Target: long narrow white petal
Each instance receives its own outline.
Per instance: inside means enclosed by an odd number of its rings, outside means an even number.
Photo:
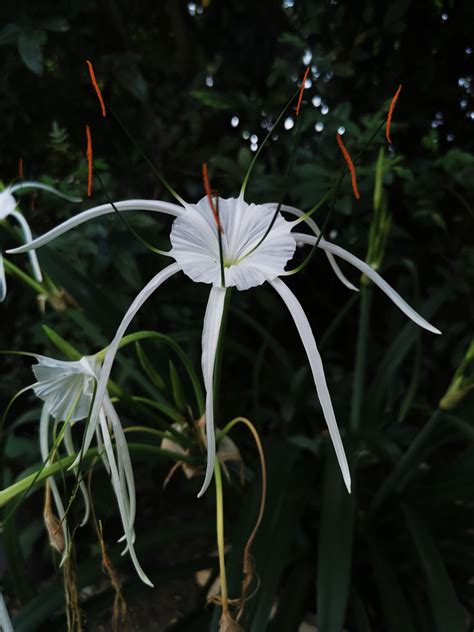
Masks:
[[[9,613],[4,600],[3,593],[0,592],[0,629],[3,632],[14,632],[13,626],[10,618]]]
[[[89,518],[90,512],[90,504],[89,495],[84,480],[83,480],[78,468],[73,468],[74,473],[79,480],[80,478],[79,488],[83,497],[85,507],[84,516],[80,526],[84,526],[87,522]],[[71,455],[76,454],[76,450],[74,444],[72,436],[71,427],[71,423],[67,422],[64,434],[64,441],[67,453],[71,456]]]
[[[67,522],[65,515],[65,509],[55,480],[52,476],[47,479],[52,493],[55,504],[58,517],[61,522],[61,529],[63,533],[64,541],[64,549],[61,561],[61,566],[67,558],[69,553],[69,534]],[[49,465],[49,434],[50,412],[49,404],[45,403],[43,407],[40,419],[40,427],[39,431],[40,443],[40,450],[42,459],[45,465]]]
[[[301,305],[295,296],[280,278],[270,282],[286,304],[293,318],[307,354],[316,388],[323,412],[347,489],[350,494],[351,486],[351,479],[348,465],[338,428],[324,373],[322,361],[308,320]]]
[[[134,317],[146,300],[157,290],[160,285],[173,275],[180,270],[178,263],[173,263],[155,275],[152,279],[140,292],[133,301],[122,320],[112,341],[107,350],[97,384],[95,396],[86,431],[81,452],[85,452],[89,447],[95,432],[97,425],[100,411],[102,407],[113,363],[121,340]],[[81,459],[79,454],[73,465],[77,465]]]
[[[126,538],[128,550],[135,568],[141,580],[146,584],[153,587],[152,583],[146,575],[141,566],[136,556],[133,541],[133,530],[131,530],[129,523],[129,516],[126,507],[124,503],[122,487],[120,483],[120,479],[106,418],[104,413],[101,409],[99,417],[100,419],[100,425],[102,432],[102,436],[110,467],[112,484],[116,497]]]
[[[27,244],[32,242],[33,238],[32,235],[31,230],[25,218],[19,211],[13,210],[9,215],[14,217],[20,225],[23,235],[24,239]],[[30,263],[35,277],[38,282],[42,282],[43,277],[36,253],[34,250],[29,250],[28,253],[30,259]]]
[[[7,293],[7,287],[4,267],[3,258],[1,250],[0,251],[0,302],[3,302],[5,300]]]
[[[215,360],[223,312],[226,289],[219,287],[212,287],[209,297],[205,314],[202,337],[202,369],[206,394],[206,430],[207,452],[207,462],[205,480],[199,493],[198,498],[204,494],[208,487],[211,481],[214,468],[215,454],[214,404],[214,387],[213,389]]]
[[[135,485],[132,465],[127,443],[120,419],[107,393],[104,400],[104,408],[108,417],[111,421],[115,440],[117,453],[119,460],[119,464],[123,469],[128,492],[129,506],[129,520],[130,528],[133,528],[136,512],[136,500]]]
[[[48,243],[54,239],[85,222],[101,216],[115,212],[111,204],[104,204],[82,212],[72,217],[26,245],[6,251],[11,254],[16,254],[26,252],[31,249],[38,248]],[[156,212],[167,214],[178,217],[184,213],[184,209],[174,204],[166,202],[151,200],[144,200],[139,199],[115,202],[115,207],[120,211],[128,211],[134,210]]]
[[[82,198],[75,196],[71,196],[64,193],[53,187],[40,182],[34,181],[21,181],[9,187],[9,191],[13,194],[22,190],[31,188],[44,190],[49,192],[61,198],[71,202],[78,203],[82,202]]]
[[[442,333],[427,321],[410,306],[381,276],[366,263],[342,248],[323,239],[322,238],[318,247],[339,257],[347,261],[362,272],[376,284],[395,304],[402,312],[418,325],[427,330],[436,334]],[[316,243],[316,238],[303,234],[294,234],[296,239],[305,243],[312,244]]]
[[[359,291],[357,287],[352,284],[345,276],[336,261],[334,257],[330,252],[326,252],[327,259],[337,277],[341,282],[344,285],[349,289],[355,291]],[[305,214],[302,210],[286,205],[281,205],[281,212],[287,212],[296,216],[300,217]],[[318,238],[321,232],[315,221],[310,217],[305,220],[305,222]]]

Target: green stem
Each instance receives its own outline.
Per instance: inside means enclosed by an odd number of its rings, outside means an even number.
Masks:
[[[368,336],[372,298],[372,286],[362,284],[360,291],[360,305],[358,329],[357,340],[356,359],[354,375],[351,405],[351,428],[352,432],[356,432],[360,429],[362,406],[364,396],[364,392],[366,373]]]
[[[6,272],[20,279],[20,280],[39,294],[45,294],[45,288],[41,284],[18,267],[5,258],[3,262]]]
[[[372,518],[386,498],[395,490],[399,491],[402,485],[402,480],[409,472],[415,463],[421,448],[442,416],[442,411],[438,408],[433,413],[427,423],[425,424],[391,473],[387,478],[376,494],[369,509],[367,517],[368,522]]]
[[[222,609],[224,613],[228,613],[228,595],[225,562],[224,520],[223,493],[221,470],[219,461],[217,458],[214,466],[216,494],[216,515],[217,537],[218,550],[220,574],[221,594]]]
[[[78,454],[73,454],[42,468],[40,472],[36,471],[31,474],[26,476],[8,487],[0,491],[0,507],[5,505],[9,501],[32,486],[36,487],[40,483],[49,477],[53,476],[62,471],[66,471],[76,458]],[[151,454],[161,456],[172,459],[176,461],[183,461],[192,465],[200,463],[201,459],[198,457],[194,457],[148,444],[134,443],[129,443],[128,446],[131,452],[139,454]],[[84,455],[82,459],[82,464],[90,461],[99,454],[98,448],[90,448]]]

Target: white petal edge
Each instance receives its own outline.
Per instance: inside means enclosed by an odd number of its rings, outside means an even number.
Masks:
[[[79,225],[95,218],[115,212],[111,204],[107,203],[82,212],[72,217],[26,245],[6,251],[10,254],[19,254],[44,245]],[[136,199],[132,200],[121,201],[114,203],[115,207],[120,211],[133,211],[131,210],[157,212],[167,214],[178,217],[184,213],[184,209],[174,204],[160,201]]]
[[[7,288],[5,272],[2,253],[0,250],[0,302],[3,302],[5,300],[7,293]]]
[[[69,554],[69,535],[67,521],[64,506],[55,480],[52,476],[47,479],[50,486],[59,519],[61,523],[61,528],[64,538],[64,551],[62,556],[60,565],[62,566]],[[50,463],[49,433],[50,413],[49,404],[45,403],[42,409],[40,420],[39,436],[40,440],[40,449],[41,457],[45,466]]]
[[[412,308],[383,278],[372,268],[365,262],[361,260],[342,248],[323,239],[320,240],[318,247],[339,257],[345,260],[361,271],[377,285],[393,302],[405,315],[418,325],[426,330],[436,334],[441,334],[441,331],[434,327]],[[304,234],[294,233],[295,239],[311,245],[316,244],[316,238],[312,236]]]
[[[73,464],[74,467],[80,462],[81,454],[86,452],[89,447],[95,432],[98,422],[100,410],[101,411],[113,363],[121,340],[134,317],[139,310],[149,297],[157,290],[160,285],[180,270],[178,263],[173,263],[165,268],[152,278],[150,282],[141,290],[132,303],[127,311],[120,324],[112,341],[107,350],[97,383],[96,391],[81,451]]]
[[[128,492],[129,508],[129,522],[130,528],[133,528],[136,512],[136,497],[133,470],[127,442],[120,419],[107,393],[106,392],[104,402],[104,407],[107,417],[111,420],[113,429],[119,463],[123,469]]]
[[[326,381],[322,362],[310,324],[299,301],[287,286],[281,279],[276,279],[269,282],[280,296],[288,308],[294,321],[308,357],[314,381],[325,419],[347,490],[351,493],[351,478],[348,464],[336,420],[329,392]]]
[[[65,194],[57,189],[51,186],[35,181],[21,181],[9,187],[9,191],[13,194],[22,190],[22,189],[26,189],[33,188],[47,191],[63,199],[71,202],[78,203],[82,202],[82,198],[76,196],[72,196]]]
[[[334,257],[330,252],[326,252],[327,259],[337,277],[344,286],[353,291],[359,292],[359,289],[350,282],[345,276],[336,261]],[[303,220],[318,238],[321,233],[321,231],[315,221],[310,217]],[[294,207],[283,205],[281,207],[281,212],[287,212],[296,216],[300,217],[304,215],[303,211]],[[292,236],[295,236],[294,232]]]
[[[33,241],[31,230],[28,223],[23,215],[19,211],[13,210],[9,215],[14,217],[20,226],[23,234],[24,239],[27,244]],[[28,254],[33,272],[34,276],[38,282],[43,282],[43,277],[37,256],[35,250],[29,250]]]
[[[129,516],[124,501],[121,483],[108,427],[108,424],[103,410],[101,410],[99,416],[99,422],[102,433],[102,437],[108,460],[110,467],[112,485],[115,493],[127,542],[127,548],[135,568],[141,580],[150,587],[154,586],[143,570],[139,562],[134,549],[134,536],[133,531],[130,527],[129,522]]]
[[[209,297],[204,318],[202,338],[202,356],[201,360],[204,383],[206,391],[206,409],[205,418],[206,426],[207,460],[205,479],[197,497],[202,497],[211,482],[214,469],[215,455],[216,451],[215,442],[214,415],[214,371],[217,348],[221,326],[226,292],[226,289],[221,287],[212,287]]]

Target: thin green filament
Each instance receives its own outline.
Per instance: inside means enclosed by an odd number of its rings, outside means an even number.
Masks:
[[[243,181],[240,193],[240,196],[243,197],[248,183],[248,181],[256,162],[262,150],[266,144],[290,106],[296,97],[300,92],[300,88],[297,89],[286,104],[280,114],[277,118],[274,124],[268,132],[265,137],[254,156],[251,162]]]
[[[113,110],[108,102],[106,102],[107,109],[112,115],[116,121],[142,157],[162,184],[167,190],[181,205],[185,206],[185,202],[158,171],[153,163],[141,148],[135,140],[133,136],[117,114]]]

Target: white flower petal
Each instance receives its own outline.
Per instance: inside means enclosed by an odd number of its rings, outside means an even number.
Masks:
[[[0,221],[3,220],[15,210],[17,203],[12,193],[10,188],[6,188],[6,189],[0,192]]]
[[[110,467],[111,478],[112,484],[117,501],[126,538],[127,546],[130,555],[135,568],[141,580],[146,584],[153,588],[152,583],[146,575],[141,566],[137,558],[134,548],[134,534],[129,523],[129,514],[124,502],[124,494],[120,479],[106,418],[102,409],[99,415],[99,422],[102,433],[102,437],[108,460]]]
[[[25,242],[28,243],[32,242],[33,238],[30,228],[25,218],[19,211],[13,210],[10,214],[10,216],[14,217],[20,225],[23,235]],[[28,253],[30,260],[31,266],[35,277],[38,282],[42,282],[43,276],[41,270],[35,250],[30,250]]]
[[[62,192],[57,189],[53,187],[40,182],[34,181],[20,181],[10,187],[10,192],[13,193],[26,189],[32,188],[37,189],[44,190],[53,194],[65,200],[72,202],[78,203],[82,202],[82,198],[75,196],[71,196]]]
[[[366,263],[342,248],[323,239],[322,238],[318,247],[339,257],[347,261],[362,272],[376,284],[395,304],[402,312],[418,325],[427,330],[436,334],[442,333],[427,321],[410,306],[381,276]],[[316,238],[308,235],[300,234],[293,234],[297,240],[305,243],[312,244],[316,243]]]
[[[336,261],[334,257],[330,252],[325,252],[327,258],[334,272],[339,280],[349,289],[355,291],[359,291],[345,276]],[[287,212],[299,217],[304,216],[304,212],[297,208],[285,205],[281,205],[281,212]],[[320,234],[321,232],[315,221],[310,217],[305,220],[305,222],[318,238]],[[276,208],[277,204],[272,204],[273,208]]]
[[[30,243],[17,248],[8,250],[7,252],[13,254],[23,253],[35,248],[38,248],[46,244],[75,227],[81,224],[97,217],[115,212],[111,204],[104,204],[82,212],[72,217],[41,236],[37,238]],[[184,213],[184,209],[174,204],[165,202],[150,200],[138,200],[132,200],[120,201],[115,203],[116,208],[120,211],[138,210],[163,213],[178,217]]]
[[[0,250],[0,302],[3,302],[5,300],[7,293],[7,287],[5,273],[5,272],[2,253]]]
[[[225,287],[235,287],[241,291],[256,286],[283,273],[288,260],[292,258],[297,244],[291,234],[291,224],[279,215],[265,240],[255,251],[251,251],[261,240],[271,223],[274,211],[266,205],[247,204],[242,198],[218,199],[219,215],[223,227],[222,244],[225,269]],[[221,286],[221,272],[217,226],[207,198],[203,198],[195,205],[186,205],[186,212],[174,221],[170,237],[172,245],[171,254],[180,265],[184,273],[194,281]]]
[[[133,301],[122,320],[112,341],[107,350],[100,373],[92,409],[87,427],[81,452],[86,452],[93,438],[98,421],[100,411],[102,407],[113,363],[121,340],[134,317],[146,300],[155,292],[162,283],[179,271],[179,264],[173,263],[158,273],[152,279],[140,292]],[[79,462],[80,456],[79,454],[74,465]]]
[[[206,391],[206,412],[205,416],[206,424],[207,460],[205,479],[201,489],[198,494],[198,498],[204,494],[208,487],[212,479],[216,451],[215,444],[214,413],[214,370],[217,346],[218,342],[222,319],[226,290],[220,287],[212,287],[209,297],[205,314],[202,337],[202,356],[201,360],[204,383]]]
[[[108,418],[111,420],[113,429],[119,465],[124,473],[125,480],[129,504],[129,524],[131,529],[133,528],[136,512],[136,496],[133,470],[128,446],[123,428],[117,413],[107,393],[104,400],[104,409]]]
[[[270,282],[286,304],[293,318],[307,354],[316,388],[323,412],[334,447],[340,468],[347,488],[350,494],[351,486],[351,479],[348,465],[333,409],[324,373],[322,361],[308,320],[301,305],[289,288],[279,278]]]
[[[78,361],[63,361],[36,354],[33,355],[39,362],[31,367],[38,381],[32,387],[37,397],[48,403],[50,407],[50,413],[56,420],[61,421],[67,419],[71,422],[88,417],[92,399],[93,385],[96,379],[96,369],[93,365],[93,358],[83,358]]]

